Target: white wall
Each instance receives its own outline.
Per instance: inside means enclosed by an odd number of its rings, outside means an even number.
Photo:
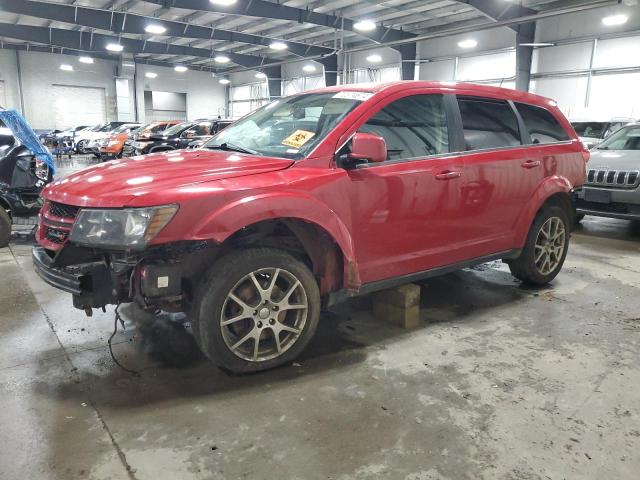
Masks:
[[[75,56],[44,53],[19,51],[25,109],[23,113],[34,129],[47,129],[55,127],[54,122],[52,95],[53,85],[65,85],[104,88],[106,99],[106,108],[107,120],[116,120],[117,115],[116,108],[115,76],[117,64],[115,61],[96,59],[94,64],[81,64]],[[74,66],[74,71],[70,72],[59,70],[60,64],[68,64]]]
[[[144,123],[144,91],[157,91],[181,93],[187,93],[187,119],[193,119],[220,115],[224,116],[225,99],[224,86],[219,84],[218,78],[214,78],[210,72],[198,71],[176,72],[171,68],[138,64],[136,78],[137,97],[139,121]],[[146,72],[153,72],[159,74],[155,79],[145,78]]]
[[[4,85],[5,97],[3,100],[6,101],[5,108],[20,109],[19,94],[17,78],[16,59],[16,52],[12,50],[3,50],[0,50],[0,80],[2,80]]]

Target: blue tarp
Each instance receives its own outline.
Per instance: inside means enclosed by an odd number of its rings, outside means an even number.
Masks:
[[[0,120],[4,123],[6,127],[10,129],[15,137],[39,159],[45,162],[49,167],[52,173],[55,173],[55,166],[54,159],[48,150],[42,145],[37,136],[24,117],[15,110],[10,109],[8,110],[0,110]]]

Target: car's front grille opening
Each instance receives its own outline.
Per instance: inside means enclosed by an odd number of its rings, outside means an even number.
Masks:
[[[49,213],[52,215],[63,218],[74,219],[77,215],[80,208],[75,206],[68,205],[55,202],[49,202]]]
[[[622,171],[599,169],[601,170],[592,169],[587,172],[586,181],[587,184],[603,185],[612,187],[625,188],[635,187],[638,183],[640,172],[636,171]]]
[[[66,240],[69,232],[51,227],[45,227],[45,238],[50,241],[57,244],[63,244]]]

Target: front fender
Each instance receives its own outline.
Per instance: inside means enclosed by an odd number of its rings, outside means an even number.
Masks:
[[[195,225],[190,236],[195,240],[212,240],[221,243],[242,228],[262,221],[287,218],[301,220],[314,224],[327,232],[339,246],[344,256],[345,262],[345,278],[349,285],[359,285],[360,281],[356,266],[353,240],[349,230],[341,219],[326,205],[310,195],[298,192],[287,193],[267,193],[245,197],[224,205],[220,208],[211,212]]]
[[[516,245],[520,247],[524,247],[528,233],[537,213],[545,202],[552,196],[558,193],[564,193],[569,195],[573,187],[571,183],[566,177],[555,175],[546,178],[538,187],[530,198],[516,222],[514,228]]]

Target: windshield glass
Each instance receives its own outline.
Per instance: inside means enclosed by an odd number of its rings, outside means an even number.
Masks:
[[[181,123],[173,126],[163,131],[162,132],[163,135],[172,135],[180,133],[180,132],[189,127],[193,125],[193,122],[184,122],[186,123]]]
[[[576,122],[572,124],[578,136],[582,137],[597,138],[601,138],[609,125],[608,122]]]
[[[124,124],[114,129],[112,133],[117,134],[125,132],[131,129],[131,130],[136,129],[139,127],[135,126]]]
[[[259,109],[221,131],[205,144],[203,148],[212,148],[224,144],[255,152],[261,155],[300,159],[313,149],[353,108],[372,95],[364,92],[343,92],[303,94],[277,100]]]
[[[599,144],[598,149],[607,150],[640,150],[640,125],[636,126],[626,127],[619,130],[610,136],[601,143]]]

